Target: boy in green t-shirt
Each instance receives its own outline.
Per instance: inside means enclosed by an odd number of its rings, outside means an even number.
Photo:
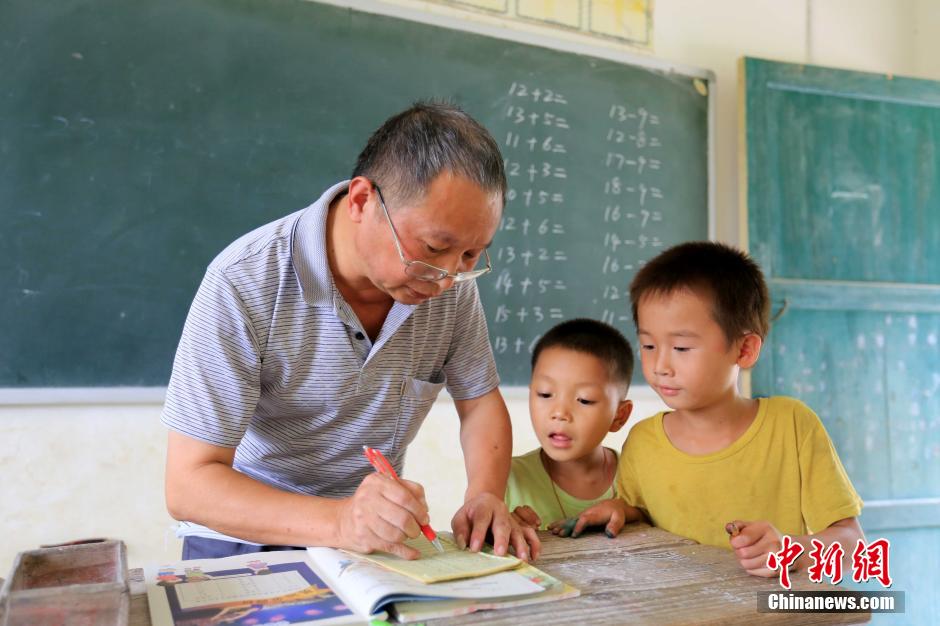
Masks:
[[[576,517],[583,509],[614,495],[612,485],[617,465],[617,452],[601,445],[605,434],[617,431],[625,424],[632,410],[632,402],[626,398],[633,369],[633,354],[630,344],[619,331],[606,324],[591,319],[574,319],[555,326],[538,341],[533,352],[529,401],[530,417],[541,447],[512,460],[505,501],[516,520],[523,524],[544,529],[550,523]]]
[[[624,522],[648,517],[654,525],[706,544],[732,548],[741,566],[750,574],[769,577],[777,574],[766,566],[768,553],[780,551],[784,534],[805,547],[795,567],[808,566],[813,537],[826,545],[839,541],[847,556],[863,535],[857,519],[862,505],[817,415],[796,399],[781,397],[751,399],[738,392],[739,373],[754,366],[769,328],[769,294],[759,267],[743,252],[715,242],[690,242],[669,249],[645,264],[631,284],[630,294],[640,347],[644,377],[671,410],[640,421],[630,432],[621,455],[617,478],[618,497],[601,503],[583,512],[572,530],[579,533],[586,525],[606,525],[607,534],[618,533]]]

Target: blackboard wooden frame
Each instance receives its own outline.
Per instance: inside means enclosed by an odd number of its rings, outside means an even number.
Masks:
[[[627,65],[647,68],[669,74],[700,79],[707,84],[707,174],[708,238],[715,239],[715,186],[714,149],[716,118],[714,86],[716,77],[712,71],[627,52],[608,47],[555,37],[550,37],[534,31],[516,30],[479,21],[462,20],[450,15],[428,13],[398,6],[383,4],[373,0],[315,0],[319,3],[347,8],[362,12],[491,37],[507,41],[564,52],[595,57]],[[165,387],[104,386],[100,387],[44,387],[0,388],[0,405],[57,404],[157,404],[163,401]],[[514,391],[520,389],[509,386]]]

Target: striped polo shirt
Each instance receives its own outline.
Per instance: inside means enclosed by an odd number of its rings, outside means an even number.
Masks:
[[[190,309],[177,350],[162,416],[163,424],[177,432],[214,445],[236,448],[233,468],[253,478],[286,491],[336,498],[350,496],[372,470],[362,453],[363,444],[381,449],[399,473],[408,447],[442,387],[456,399],[472,399],[492,391],[499,383],[475,280],[462,283],[419,305],[393,304],[374,344],[334,284],[326,253],[326,221],[330,202],[348,188],[348,181],[331,186],[313,205],[248,233],[229,245],[209,266]],[[182,534],[217,535],[191,524]]]

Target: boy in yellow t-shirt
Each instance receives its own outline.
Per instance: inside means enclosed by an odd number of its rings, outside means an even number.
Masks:
[[[808,566],[812,537],[828,545],[838,540],[848,556],[863,534],[857,520],[862,505],[817,415],[798,400],[782,397],[750,399],[737,392],[738,373],[755,365],[769,327],[769,294],[759,267],[745,254],[724,244],[694,241],[671,248],[647,263],[631,282],[630,294],[640,347],[644,377],[671,410],[639,422],[630,433],[622,451],[617,478],[618,498],[607,500],[582,513],[573,530],[578,533],[587,525],[606,524],[608,534],[619,532],[624,522],[648,517],[653,524],[702,543],[732,548],[741,566],[751,574],[770,577],[777,574],[766,567],[768,553],[781,551],[781,535],[788,535],[806,548],[795,567]]]
[[[512,460],[505,501],[516,520],[523,524],[544,529],[548,524],[575,517],[583,510],[600,501],[614,496],[612,485],[617,465],[617,452],[601,445],[605,434],[617,431],[625,424],[632,410],[632,402],[626,398],[633,369],[633,353],[629,343],[619,331],[604,323],[588,319],[575,319],[558,324],[540,338],[533,351],[529,401],[530,417],[541,447]]]

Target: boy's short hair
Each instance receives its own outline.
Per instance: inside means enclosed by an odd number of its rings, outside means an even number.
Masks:
[[[624,387],[624,394],[629,387],[633,372],[634,364],[633,350],[628,340],[615,328],[603,322],[586,318],[578,318],[563,322],[553,327],[538,340],[533,350],[531,363],[533,370],[542,351],[552,347],[559,347],[591,355],[599,359],[608,366],[611,381]]]
[[[636,275],[630,285],[630,295],[634,322],[638,325],[638,303],[645,297],[651,295],[667,295],[683,289],[706,293],[712,297],[712,315],[730,342],[749,332],[765,338],[770,329],[770,299],[768,289],[760,268],[746,253],[726,244],[707,241],[685,243],[669,248],[645,264]]]

